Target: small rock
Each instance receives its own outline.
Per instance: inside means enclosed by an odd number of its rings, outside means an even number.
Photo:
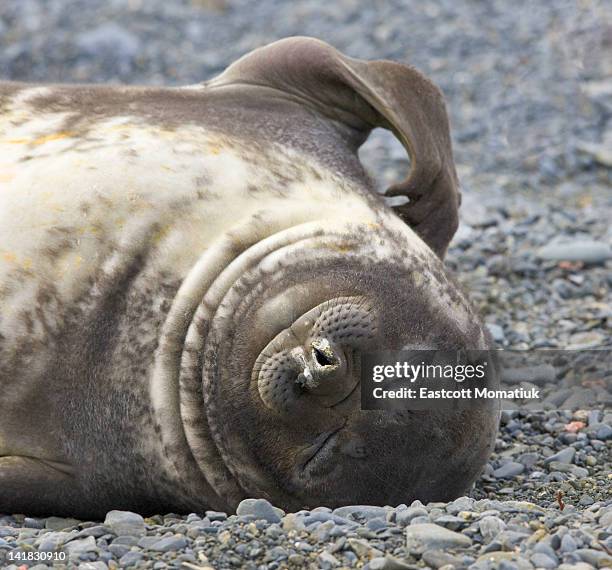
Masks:
[[[45,521],[44,528],[54,531],[61,531],[74,528],[78,525],[80,521],[72,518],[48,517]]]
[[[284,513],[270,504],[266,499],[244,499],[238,506],[236,512],[237,516],[245,516],[250,515],[254,517],[258,520],[264,520],[270,523],[279,523]]]
[[[412,520],[418,517],[428,517],[428,511],[423,507],[411,507],[397,512],[396,517],[396,521],[399,526],[406,526],[410,524]]]
[[[577,146],[580,150],[592,156],[596,162],[606,167],[612,168],[612,150],[610,150],[609,146],[605,144],[600,144],[585,142],[580,142]]]
[[[565,534],[562,538],[559,550],[564,553],[572,552],[576,550],[578,545],[573,537],[569,534]]]
[[[318,560],[321,568],[327,568],[336,567],[341,565],[340,561],[332,554],[326,551],[324,551],[318,556]]]
[[[107,564],[102,561],[96,561],[92,562],[85,562],[78,565],[78,570],[107,570],[108,568]],[[35,570],[37,567],[31,567],[30,570]],[[44,566],[45,570],[47,569],[47,566]]]
[[[104,523],[104,525],[112,530],[115,534],[119,536],[123,535],[138,536],[144,535],[146,531],[143,517],[139,514],[128,511],[121,511],[115,510],[107,513]]]
[[[612,438],[612,427],[606,424],[604,424],[597,430],[596,435],[596,439],[603,441],[605,441]]]
[[[540,459],[540,455],[536,453],[525,453],[519,456],[518,461],[522,464],[528,469],[532,468]]]
[[[359,519],[363,519],[367,520],[375,518],[386,517],[387,511],[385,508],[376,506],[368,506],[357,505],[353,506],[340,507],[332,511],[334,515],[351,520]]]
[[[531,560],[534,565],[538,568],[545,568],[550,569],[557,568],[558,564],[556,560],[554,560],[545,554],[544,553],[536,552],[531,556]]]
[[[556,462],[564,464],[569,464],[573,463],[574,458],[576,451],[573,447],[568,447],[545,459],[544,463],[549,464],[553,462]]]
[[[162,538],[153,544],[150,548],[150,550],[161,552],[177,551],[181,550],[187,546],[187,541],[185,537],[181,535],[175,535]]]
[[[598,568],[608,567],[612,566],[612,555],[608,554],[605,552],[593,549],[584,548],[582,549],[578,549],[574,552],[581,560]]]
[[[319,542],[324,542],[328,540],[330,533],[336,525],[332,520],[319,524],[312,533],[312,536]]]
[[[463,518],[451,515],[445,515],[435,518],[435,524],[439,525],[451,530],[458,530],[467,525],[467,522]]]
[[[223,521],[227,519],[227,514],[223,512],[211,511],[206,511],[205,515],[211,522],[216,521]]]
[[[609,507],[607,511],[600,515],[599,523],[604,528],[612,525],[612,508]]]
[[[489,323],[486,325],[494,341],[498,343],[502,343],[505,339],[505,334],[503,329],[499,324]]]
[[[523,464],[516,462],[509,462],[496,469],[493,473],[495,477],[500,479],[507,478],[512,478],[523,473],[525,467]]]
[[[484,554],[478,557],[477,564],[482,565],[481,567],[488,568],[501,568],[502,563],[506,562],[514,564],[519,570],[532,570],[533,566],[530,561],[526,560],[517,553],[514,552],[498,551]]]
[[[503,520],[496,516],[485,516],[478,523],[480,532],[485,541],[489,542],[495,538],[501,532],[506,528],[506,524]]]
[[[358,557],[363,558],[370,558],[381,557],[384,553],[373,547],[365,540],[353,538],[349,538],[347,541],[349,546]]]
[[[415,567],[403,562],[397,558],[390,555],[387,555],[383,557],[377,557],[370,560],[369,565],[369,570],[411,570]]]
[[[450,515],[455,515],[463,511],[472,511],[475,503],[475,499],[468,497],[459,497],[450,503],[446,506],[446,510]]]
[[[468,536],[446,529],[435,524],[427,523],[412,525],[406,528],[406,547],[410,552],[419,553],[429,549],[436,550],[444,550],[450,548],[466,548],[470,546],[472,541]]]
[[[286,531],[300,531],[305,530],[305,526],[304,517],[300,515],[293,513],[289,513],[283,517],[282,522],[283,529]]]
[[[120,558],[119,563],[120,567],[123,568],[137,565],[143,560],[144,556],[142,553],[134,551],[130,551]]]
[[[551,261],[567,261],[576,262],[578,261],[590,264],[600,264],[612,258],[612,250],[608,244],[602,242],[592,241],[580,241],[576,240],[571,242],[552,244],[545,246],[538,251],[538,258]]]
[[[421,557],[425,564],[433,568],[440,568],[451,564],[454,567],[461,567],[462,565],[461,560],[458,558],[440,550],[426,550]]]
[[[94,537],[90,537],[74,540],[65,544],[64,549],[70,556],[77,557],[84,553],[93,552],[97,552],[98,549]]]

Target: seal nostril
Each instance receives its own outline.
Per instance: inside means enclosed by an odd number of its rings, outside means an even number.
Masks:
[[[315,347],[313,350],[315,359],[318,364],[323,367],[327,366],[331,366],[335,363],[329,358],[321,351]]]
[[[311,345],[312,351],[312,357],[315,363],[321,368],[327,368],[331,367],[336,368],[338,365],[338,359],[328,340],[324,338],[320,338],[313,341]]]

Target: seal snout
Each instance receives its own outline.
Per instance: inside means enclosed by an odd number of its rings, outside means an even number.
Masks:
[[[377,334],[377,321],[374,309],[362,297],[342,297],[325,302],[301,316],[288,328],[275,337],[262,352],[255,366],[253,373],[261,399],[268,408],[283,414],[293,413],[299,408],[302,412],[315,407],[330,408],[343,401],[354,392],[359,380],[355,363],[360,349],[365,347]]]

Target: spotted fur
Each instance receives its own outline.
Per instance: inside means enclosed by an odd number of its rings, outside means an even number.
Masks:
[[[212,82],[187,88],[0,85],[0,492],[0,511],[97,516],[114,507],[149,512],[232,508],[245,494],[260,494],[293,505],[314,500],[335,500],[311,462],[307,470],[295,472],[295,462],[325,425],[337,425],[339,416],[313,414],[300,435],[284,423],[275,435],[270,413],[237,408],[230,399],[257,398],[250,371],[263,347],[300,314],[341,295],[370,296],[385,322],[384,342],[399,346],[416,338],[486,346],[475,312],[446,274],[440,261],[454,217],[438,237],[415,210],[395,212],[375,193],[355,151],[377,122],[398,130],[414,160],[431,151],[409,138],[424,129],[422,120],[377,116],[377,105],[398,104],[389,82],[411,78],[423,87],[425,79],[409,68],[367,67],[314,40],[301,39],[253,55]],[[451,443],[459,449],[458,474],[474,456],[473,465],[447,489],[461,489],[472,479],[488,448],[487,430],[473,450],[469,435],[492,423],[488,417],[454,420],[448,424],[465,426]],[[322,90],[266,84],[270,67],[301,66],[305,61],[324,70]],[[417,179],[435,185],[434,202],[453,189],[444,121],[435,146],[443,158],[437,174],[417,169]],[[367,420],[342,418],[346,433],[362,433]],[[423,105],[439,123],[439,92],[432,90],[433,101]],[[335,89],[357,107],[339,110]],[[411,492],[434,496],[421,481]],[[355,83],[359,73],[377,99]],[[342,86],[330,81],[341,65]],[[240,395],[227,376],[245,384]],[[356,499],[341,491],[336,502]],[[250,422],[261,431],[244,431]]]

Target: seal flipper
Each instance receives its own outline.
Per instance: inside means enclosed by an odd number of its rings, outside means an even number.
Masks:
[[[65,515],[78,513],[80,504],[76,492],[76,483],[69,470],[66,466],[53,463],[34,458],[21,456],[5,456],[0,458],[0,513],[23,513],[33,515]]]
[[[448,118],[442,94],[436,86],[413,67],[389,61],[364,61],[348,57],[322,41],[304,37],[295,37],[281,40],[251,52],[233,64],[218,77],[206,84],[210,86],[237,84],[267,86],[278,90],[342,126],[345,136],[352,137],[356,151],[373,128],[382,127],[391,130],[405,147],[411,159],[411,169],[406,180],[387,189],[385,196],[406,196],[410,202],[394,207],[398,215],[442,258],[458,226],[459,186],[453,159]]]

